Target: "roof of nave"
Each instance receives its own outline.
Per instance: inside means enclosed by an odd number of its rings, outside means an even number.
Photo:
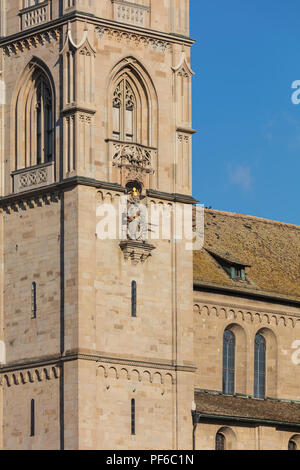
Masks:
[[[283,223],[240,214],[217,211],[206,209],[205,214],[205,237],[203,250],[194,252],[194,282],[200,286],[228,288],[240,292],[272,296],[289,300],[300,301],[300,226]],[[233,280],[223,267],[224,262],[230,265],[240,265],[246,267],[246,280]]]
[[[241,397],[210,393],[206,393],[204,392],[195,392],[195,396],[196,410],[198,414],[212,418],[231,418],[249,420],[258,420],[271,421],[279,423],[287,423],[300,425],[300,403],[270,399],[263,400],[246,397]]]

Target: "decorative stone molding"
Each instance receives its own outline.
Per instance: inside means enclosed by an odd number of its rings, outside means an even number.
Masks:
[[[136,47],[140,46],[144,47],[148,47],[155,51],[161,52],[165,52],[171,47],[171,43],[160,39],[155,38],[128,32],[116,29],[111,28],[106,26],[96,26],[95,30],[97,37],[101,39],[106,38],[106,37],[111,40],[113,39],[119,42],[123,41],[128,43],[132,43]]]
[[[148,368],[146,369],[138,367],[132,367],[116,364],[99,364],[98,369],[102,372],[105,379],[111,377],[117,380],[123,377],[129,381],[134,380],[141,382],[145,381],[151,383],[149,384],[157,383],[161,385],[167,385],[171,386],[175,384],[176,380],[172,372],[163,372],[159,370],[151,369]]]
[[[120,243],[120,247],[124,255],[125,261],[131,260],[134,265],[136,265],[141,262],[144,263],[148,258],[152,256],[152,252],[155,248],[154,246],[145,242],[138,241],[132,240],[125,240]]]
[[[88,30],[89,29],[85,28],[83,36],[80,42],[78,43],[75,42],[72,35],[71,23],[69,21],[68,23],[68,28],[66,38],[62,49],[60,53],[61,54],[65,54],[63,53],[72,48],[79,51],[82,55],[94,56],[96,55],[96,51],[95,50],[91,44],[88,38]]]
[[[179,63],[176,67],[172,67],[173,72],[176,74],[177,74],[182,77],[189,78],[194,75],[194,73],[188,63],[185,51],[183,51],[181,55],[181,58]]]
[[[8,373],[4,374],[1,378],[1,383],[9,387],[16,385],[23,385],[27,383],[31,383],[40,382],[47,380],[58,379],[60,376],[60,368],[57,366],[46,367],[28,370],[16,371],[12,373]]]
[[[177,136],[178,142],[183,143],[183,142],[185,143],[189,143],[191,139],[190,135],[181,134],[177,134]]]
[[[13,189],[15,193],[22,192],[33,188],[37,188],[54,183],[54,161],[46,164],[35,167],[28,168],[16,171],[12,173],[13,181]]]
[[[145,187],[149,187],[149,179],[154,173],[154,168],[156,167],[157,159],[157,149],[151,147],[147,147],[134,143],[108,140],[109,150],[109,160],[114,171],[118,170],[118,182],[125,186],[128,180],[139,180]]]
[[[157,151],[154,149],[149,147],[145,147],[137,144],[113,142],[112,145],[112,162],[113,166],[121,167],[130,165],[132,167],[137,167],[140,171],[149,173],[153,173],[152,167],[153,155]]]
[[[22,195],[22,199],[14,202],[10,202],[4,203],[0,209],[0,215],[4,212],[8,215],[15,213],[17,213],[31,209],[33,209],[36,207],[40,207],[54,203],[58,203],[60,200],[60,195],[57,193],[38,195],[34,197],[30,197],[27,199],[23,199],[24,193]]]
[[[224,320],[237,321],[249,323],[254,323],[262,325],[280,326],[294,328],[300,320],[295,317],[285,314],[280,315],[267,312],[250,311],[239,308],[233,308],[207,304],[203,305],[198,303],[194,305],[194,313],[210,318],[214,321],[215,319],[219,318]]]
[[[112,0],[114,20],[142,27],[149,27],[150,8],[149,1],[144,1],[144,5],[142,4],[134,3],[124,0]]]
[[[50,1],[46,0],[46,1],[20,11],[21,23],[21,30],[32,28],[39,25],[51,20],[51,6]]]
[[[13,42],[8,43],[3,45],[4,54],[8,56],[17,55],[27,50],[32,50],[30,49],[36,48],[40,45],[43,45],[47,43],[51,43],[54,41],[58,41],[60,37],[61,33],[60,28],[55,28],[32,35]]]

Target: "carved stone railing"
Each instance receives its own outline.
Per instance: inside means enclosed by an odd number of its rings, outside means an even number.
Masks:
[[[48,185],[54,183],[54,162],[49,163],[16,171],[12,173],[13,183],[13,192],[18,193]]]
[[[114,16],[114,20],[142,27],[149,27],[150,9],[150,4],[149,0],[144,0],[142,5],[140,4],[124,0],[112,0]]]
[[[148,172],[152,172],[152,167],[154,155],[156,153],[156,149],[133,143],[128,142],[110,141],[111,147],[112,164],[117,167],[128,166],[137,167],[144,171]]]
[[[148,188],[150,184],[150,179],[155,172],[155,170],[157,163],[157,148],[149,147],[135,143],[112,140],[108,140],[110,165],[112,172],[109,178],[122,185],[126,185],[129,180],[139,180],[144,186]]]
[[[39,25],[51,20],[51,4],[50,0],[47,0],[43,2],[25,9],[21,10],[19,14],[21,18],[21,29],[23,30],[27,29],[32,28]]]

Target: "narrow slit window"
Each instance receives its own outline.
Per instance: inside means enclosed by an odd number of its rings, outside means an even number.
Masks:
[[[131,402],[131,435],[135,435],[136,433],[136,408],[135,399],[132,399]]]
[[[31,400],[30,409],[30,437],[36,436],[35,435],[35,400],[33,399]]]
[[[136,281],[132,281],[131,288],[131,316],[135,318],[137,315],[137,285]]]
[[[37,287],[36,282],[33,282],[32,285],[32,317],[33,319],[36,318],[37,314]]]

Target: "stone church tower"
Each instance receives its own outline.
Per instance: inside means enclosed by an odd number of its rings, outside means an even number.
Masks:
[[[193,256],[183,242],[172,237],[149,242],[141,239],[102,239],[97,232],[103,207],[114,207],[117,214],[120,201],[125,195],[141,200],[146,208],[167,205],[173,213],[193,204],[191,180],[191,82],[189,24],[189,0],[0,0],[0,148],[1,270],[0,337],[6,353],[1,369],[1,449],[191,449],[193,437],[192,411],[194,395],[193,320]]]

